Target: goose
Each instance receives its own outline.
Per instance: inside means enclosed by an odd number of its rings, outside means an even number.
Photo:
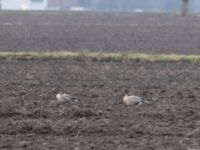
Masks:
[[[136,108],[140,106],[140,104],[141,106],[143,102],[147,102],[149,101],[144,101],[141,97],[133,95],[129,96],[126,94],[125,95],[123,98],[123,103],[124,101],[125,105],[130,106],[135,106]]]
[[[68,94],[60,92],[57,94],[56,93],[56,97],[58,101],[58,102],[62,103],[69,102],[73,100],[75,100],[76,103],[77,99]]]

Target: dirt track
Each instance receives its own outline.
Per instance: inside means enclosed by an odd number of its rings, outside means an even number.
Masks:
[[[128,150],[132,149],[139,150],[159,150],[163,149],[178,150],[187,150],[190,148],[200,149],[199,132],[195,133],[190,138],[185,135],[199,127],[200,119],[199,110],[200,100],[200,73],[199,64],[185,63],[142,63],[126,62],[122,63],[118,62],[99,62],[63,60],[41,61],[31,61],[0,60],[0,93],[1,97],[0,106],[0,149],[13,149],[17,150],[26,149],[44,149],[71,150],[78,146],[82,150],[88,150],[92,149],[99,150]],[[140,108],[136,109],[124,106],[122,100],[124,88],[128,90],[130,94],[134,94],[149,98],[151,104],[144,104]],[[55,101],[55,94],[60,91],[64,91],[76,96],[79,98],[79,102],[63,105],[57,105]]]
[[[132,50],[137,52],[154,53],[183,53],[187,54],[191,53],[196,54],[200,54],[200,35],[199,28],[200,20],[199,16],[182,17],[174,14],[144,14],[122,13],[87,13],[45,12],[47,13],[39,12],[0,12],[0,50],[3,51],[49,51],[61,50],[78,51],[86,50],[91,51],[128,51]]]

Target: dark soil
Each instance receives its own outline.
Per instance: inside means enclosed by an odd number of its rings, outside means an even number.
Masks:
[[[100,62],[64,60],[51,60],[47,61],[33,60],[28,61],[18,60],[0,60],[0,93],[1,97],[0,102],[0,149],[13,149],[18,150],[25,149],[44,150],[42,149],[73,150],[135,150],[179,150],[200,149],[200,130],[190,136],[186,135],[200,126],[200,71],[199,64],[188,63],[184,62],[168,63],[114,62]],[[122,101],[124,90],[128,90],[130,94],[135,94],[149,99],[150,103],[145,103],[140,108],[129,107],[125,106]],[[77,97],[79,101],[65,104],[57,104],[55,96],[59,91],[66,92]]]
[[[56,150],[132,150],[179,150],[200,149],[200,129],[191,135],[186,135],[200,127],[200,72],[199,63],[192,63],[180,62],[174,63],[114,62],[94,62],[83,59],[79,60],[0,60],[0,149],[5,150],[10,149],[19,150],[23,149],[38,150],[49,149]],[[171,53],[200,54],[199,27],[200,20],[198,16],[183,17],[170,14],[143,14],[121,13],[96,13],[22,12],[2,12],[0,14],[0,51],[52,51],[59,50],[82,51],[124,51],[134,50],[149,53]],[[150,103],[145,103],[140,108],[128,107],[123,104],[122,99],[125,90],[129,90],[129,94],[134,94],[148,99]],[[78,102],[62,104],[57,103],[55,96],[59,91],[66,92],[78,98]]]
[[[179,14],[161,14],[157,13],[147,14],[143,13],[139,14],[129,13],[118,13],[78,12],[74,13],[70,12],[19,12],[11,11],[13,12],[0,11],[0,51],[52,51],[58,50],[79,51],[123,51],[130,51],[150,53],[169,53],[200,54],[200,18],[198,15],[194,16],[181,17]]]

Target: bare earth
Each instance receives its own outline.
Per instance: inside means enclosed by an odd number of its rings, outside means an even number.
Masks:
[[[132,149],[141,150],[158,150],[162,149],[173,150],[187,150],[190,148],[200,149],[200,130],[190,136],[186,135],[199,127],[200,119],[200,91],[200,71],[199,64],[186,63],[182,62],[176,63],[170,63],[108,62],[99,62],[64,60],[39,61],[39,60],[26,61],[20,60],[0,60],[0,93],[1,97],[0,106],[0,149],[13,149],[17,150],[26,149],[37,149],[78,150],[75,148],[80,148],[80,150],[88,150],[92,149],[99,150],[128,150]],[[137,109],[133,107],[127,107],[123,104],[122,99],[126,88],[130,94],[135,94],[149,99],[150,103],[143,105]],[[79,102],[63,105],[57,105],[55,95],[60,91],[64,91],[79,98]]]
[[[123,13],[99,13],[91,12],[86,13],[46,12],[47,13],[39,12],[0,12],[0,50],[4,51],[8,50],[13,51],[53,51],[57,50],[80,51],[123,51],[132,51],[150,53],[169,53],[200,54],[200,18],[198,15],[194,16],[182,17],[180,15],[172,14],[145,14]]]
[[[94,62],[84,59],[76,60],[0,60],[0,150],[7,150],[79,150],[184,150],[196,150],[200,149],[200,94],[200,70],[199,63],[176,62],[155,63],[133,62]],[[157,53],[200,54],[199,27],[200,20],[198,16],[193,16],[184,18],[177,15],[156,14],[106,13],[62,13],[50,12],[46,13],[36,12],[0,12],[0,51],[51,51],[59,50],[82,51],[108,51],[112,52],[119,51],[125,52],[131,50],[148,53]],[[122,101],[125,89],[130,93],[146,98],[150,101],[137,109],[125,106]],[[60,91],[65,92],[77,97],[79,101],[60,105],[56,101],[55,95]]]

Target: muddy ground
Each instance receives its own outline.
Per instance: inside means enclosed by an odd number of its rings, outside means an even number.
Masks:
[[[171,63],[113,62],[93,62],[85,60],[73,61],[75,60],[31,60],[27,61],[21,60],[0,60],[0,93],[1,97],[0,102],[0,150],[12,149],[19,150],[23,149],[38,150],[44,149],[69,150],[129,150],[133,149],[138,150],[179,150],[200,149],[200,131],[197,131],[190,136],[186,135],[200,126],[200,72],[199,64],[183,62]],[[150,103],[145,103],[140,108],[129,107],[125,106],[122,101],[124,90],[128,90],[130,94],[135,94],[147,98]],[[66,92],[78,98],[78,102],[73,102],[59,105],[56,101],[55,96],[59,91]]]
[[[76,60],[0,60],[0,150],[10,149],[19,150],[23,149],[38,150],[48,149],[57,150],[88,150],[92,149],[99,150],[179,150],[200,149],[200,130],[194,130],[200,127],[200,72],[199,63],[175,62],[155,63],[133,62],[94,62],[84,59]],[[199,16],[182,17],[174,14],[157,14],[105,13],[67,13],[49,12],[45,13],[37,12],[1,12],[0,13],[0,51],[52,51],[59,50],[82,51],[124,51],[135,50],[147,53],[158,53],[199,54],[199,35]],[[125,90],[129,90],[129,94],[135,94],[150,100],[138,108],[128,107],[123,104],[122,99]],[[55,96],[59,91],[66,92],[78,98],[77,102],[62,104],[57,103]]]
[[[141,13],[136,14],[132,13],[119,13],[115,12],[111,13],[89,12],[78,12],[74,13],[70,12],[32,12],[0,11],[0,51],[53,51],[57,50],[80,51],[123,51],[130,51],[150,53],[157,53],[200,54],[200,18],[198,14],[191,16],[183,17],[177,14],[161,14],[157,13],[153,14]]]

